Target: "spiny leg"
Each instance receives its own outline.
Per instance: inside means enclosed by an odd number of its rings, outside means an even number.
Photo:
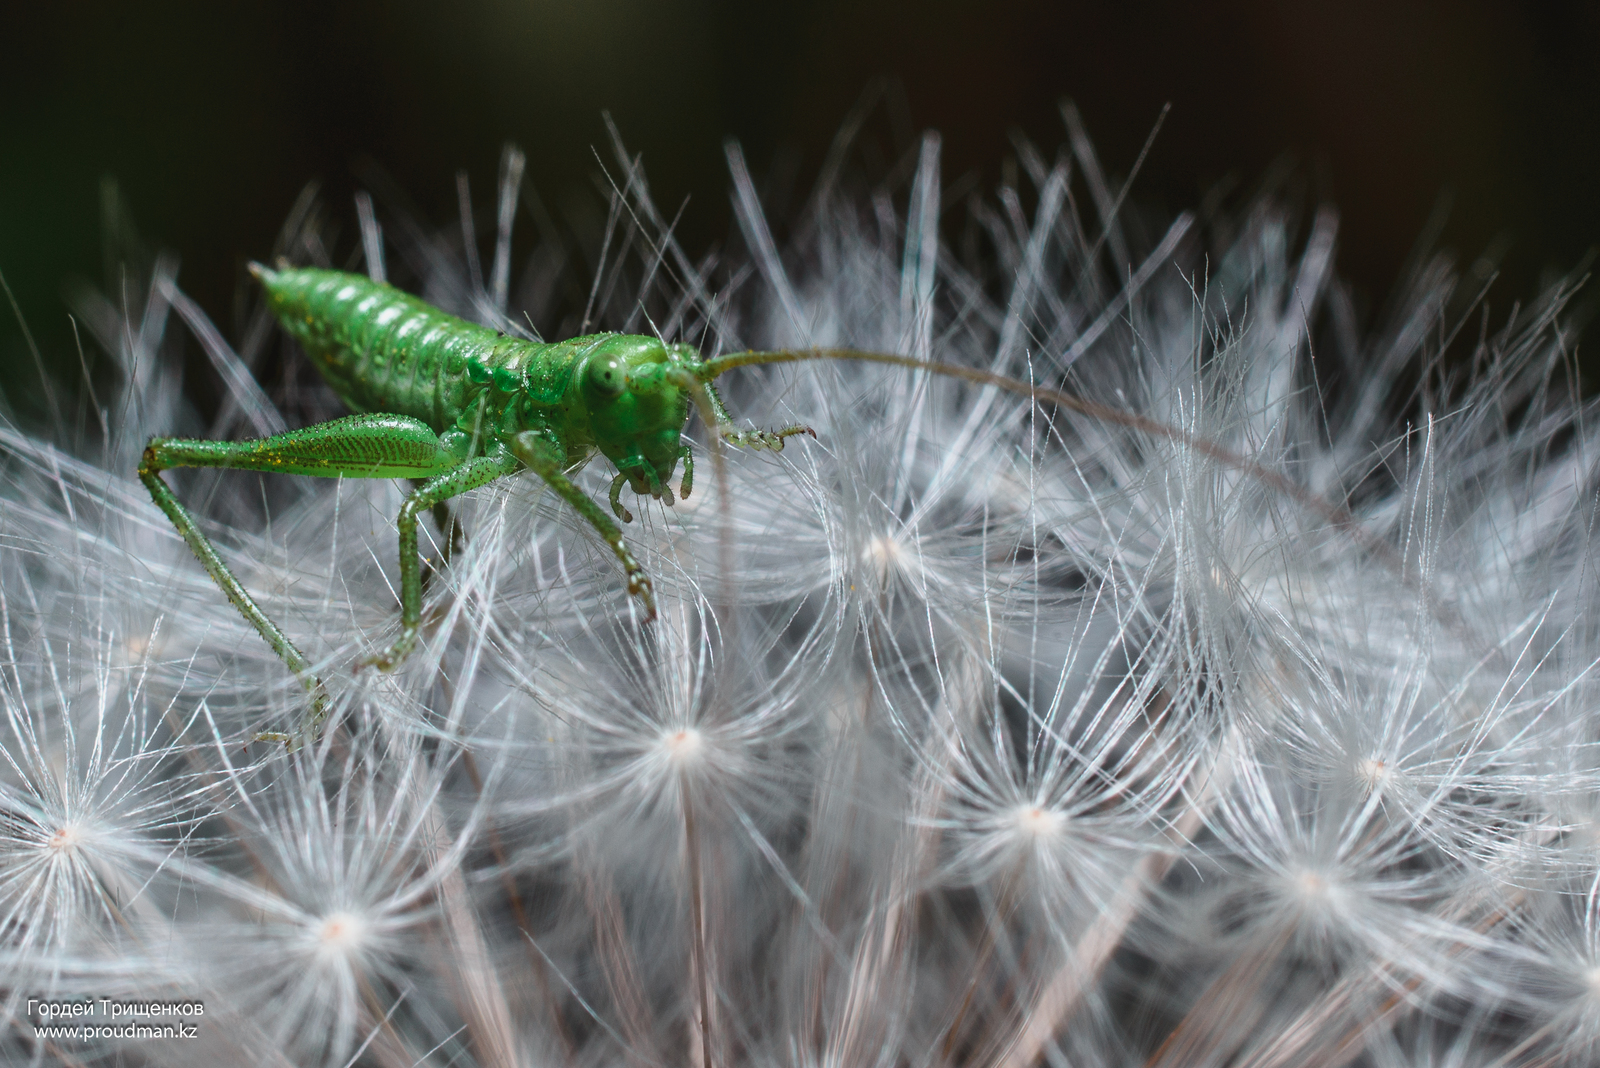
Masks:
[[[742,365],[742,361],[725,356],[707,362],[694,371],[680,372],[672,381],[690,392],[705,421],[715,424],[719,437],[737,447],[781,451],[786,437],[807,434],[816,439],[816,431],[805,424],[794,424],[775,430],[740,430],[734,426],[731,416],[711,380],[728,368]],[[685,478],[692,485],[692,467],[686,462]],[[682,496],[688,497],[688,488],[682,488]]]
[[[311,708],[306,717],[306,728],[312,732],[319,727],[327,712],[328,693],[303,653],[259,607],[226,565],[184,505],[178,501],[160,477],[159,471],[186,464],[168,461],[163,447],[170,443],[156,440],[147,447],[139,471],[141,480],[205,569],[235,607],[293,672],[311,698]],[[290,736],[266,731],[255,740],[290,742]]]
[[[329,477],[410,477],[436,474],[460,463],[425,425],[410,417],[378,414],[349,417],[266,438],[239,442],[225,442],[196,439],[153,439],[146,448],[138,473],[154,500],[225,595],[297,677],[312,699],[304,726],[306,735],[314,735],[326,714],[329,695],[304,655],[263,612],[227,567],[212,544],[160,476],[161,471],[184,466],[235,469]],[[292,743],[292,736],[278,732],[258,734],[257,739]]]
[[[512,448],[519,460],[535,472],[564,500],[594,527],[616,555],[626,574],[628,592],[639,599],[645,610],[645,623],[654,621],[657,614],[651,580],[629,549],[618,526],[601,508],[567,477],[563,470],[562,459],[555,447],[532,432],[524,432],[513,439]]]
[[[412,651],[420,631],[422,592],[421,565],[417,531],[417,516],[460,494],[516,472],[522,466],[511,453],[501,446],[489,453],[463,462],[457,467],[430,480],[407,497],[397,517],[401,582],[401,634],[388,650],[371,658],[367,662],[382,671],[391,671]]]
[[[454,555],[464,547],[464,530],[459,520],[455,518],[448,504],[441,501],[432,507],[432,517],[442,539],[438,544],[441,566],[448,566]],[[428,590],[436,569],[431,561],[424,559],[421,580],[424,596]],[[421,489],[426,483],[427,479],[411,479],[412,489]]]
[[[670,380],[687,391],[706,422],[714,427],[720,439],[738,447],[782,451],[786,437],[806,434],[817,439],[816,431],[805,424],[794,424],[775,430],[740,431],[733,423],[731,416],[711,381],[723,369],[720,365],[739,366],[725,357],[702,366],[698,371],[682,371]],[[687,499],[692,491],[694,471],[692,451],[686,444],[680,454],[684,462],[684,473],[680,486],[680,496]]]

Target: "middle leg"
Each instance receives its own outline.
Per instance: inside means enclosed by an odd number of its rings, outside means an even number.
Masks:
[[[508,450],[498,447],[489,453],[466,461],[456,468],[429,480],[407,497],[396,519],[399,541],[399,562],[401,577],[401,634],[388,650],[366,661],[382,671],[391,671],[407,656],[415,644],[421,627],[422,581],[416,517],[449,499],[519,470],[522,465]]]
[[[432,505],[433,520],[442,540],[438,542],[440,565],[447,567],[454,555],[462,550],[465,540],[464,529],[447,503],[442,501]],[[421,584],[425,596],[437,569],[430,560],[424,559],[422,563]],[[414,490],[424,488],[428,479],[410,479]]]

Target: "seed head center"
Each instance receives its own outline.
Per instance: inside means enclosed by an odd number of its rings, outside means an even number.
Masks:
[[[1330,882],[1322,873],[1308,869],[1303,869],[1294,875],[1292,885],[1301,898],[1308,903],[1322,903],[1333,897],[1333,888]]]
[[[705,740],[703,734],[695,728],[685,728],[667,733],[663,739],[663,744],[669,759],[675,764],[682,765],[692,762],[700,758],[705,748]]]
[[[323,949],[347,952],[360,945],[367,926],[362,918],[348,911],[338,911],[325,916],[318,931],[318,937]]]
[[[1062,812],[1034,805],[1025,805],[1018,808],[1013,815],[1016,830],[1026,839],[1039,840],[1055,837],[1065,825],[1066,817]]]
[[[1356,768],[1357,775],[1370,791],[1382,785],[1393,773],[1385,762],[1376,758],[1368,757],[1359,761]]]
[[[863,554],[864,559],[874,567],[885,580],[894,571],[899,569],[904,553],[904,548],[897,539],[890,535],[884,535],[870,540]]]
[[[53,852],[60,853],[68,852],[76,849],[84,843],[85,836],[81,828],[75,824],[67,823],[59,826],[46,842],[46,847]]]

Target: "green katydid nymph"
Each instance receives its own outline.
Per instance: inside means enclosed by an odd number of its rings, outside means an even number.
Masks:
[[[550,344],[520,339],[457,318],[387,284],[340,271],[251,265],[271,308],[338,394],[357,414],[271,437],[241,442],[167,438],[152,439],[144,452],[138,475],[217,584],[312,695],[306,734],[314,735],[326,714],[327,694],[306,657],[245,591],[159,473],[178,467],[227,468],[325,477],[406,478],[418,483],[398,511],[401,631],[394,643],[366,662],[384,671],[395,669],[413,649],[421,632],[423,588],[417,517],[431,510],[450,544],[453,528],[445,501],[501,478],[530,469],[594,528],[615,554],[648,623],[657,614],[651,580],[629,549],[618,524],[569,477],[598,451],[616,466],[608,501],[615,518],[632,521],[619,496],[624,485],[671,506],[675,499],[669,483],[682,459],[681,497],[691,495],[693,456],[682,438],[691,410],[699,410],[717,437],[736,446],[781,450],[787,437],[816,433],[802,424],[771,430],[737,430],[711,382],[734,367],[824,359],[865,361],[928,371],[999,389],[1185,445],[1292,497],[1368,544],[1348,510],[1321,500],[1284,476],[1224,447],[1156,420],[988,371],[891,354],[845,349],[745,352],[704,359],[694,347],[647,336],[597,333]],[[256,736],[293,743],[292,736],[274,731]]]
[[[654,337],[602,333],[549,344],[513,338],[449,315],[406,293],[359,275],[320,269],[252,267],[285,330],[302,344],[327,382],[357,414],[266,438],[240,442],[157,438],[145,449],[138,475],[213,579],[312,694],[308,726],[314,731],[325,714],[326,694],[306,657],[254,601],[159,475],[177,467],[227,468],[326,477],[413,479],[419,482],[398,514],[401,633],[389,648],[367,661],[385,672],[401,664],[417,642],[422,620],[422,574],[416,519],[455,496],[529,468],[593,527],[615,554],[647,622],[657,614],[651,581],[626,544],[618,524],[569,477],[598,451],[618,468],[609,493],[612,512],[626,523],[633,518],[619,499],[623,485],[672,505],[670,481],[681,458],[685,464],[679,494],[688,498],[693,482],[692,455],[681,439],[692,406],[699,405],[725,441],[744,447],[781,449],[786,437],[815,432],[799,424],[772,431],[736,429],[709,380],[726,368],[703,360],[692,346],[666,344]],[[259,737],[290,741],[272,732]]]

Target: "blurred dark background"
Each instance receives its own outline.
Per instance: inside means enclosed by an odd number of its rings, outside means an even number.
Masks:
[[[1498,313],[1581,262],[1600,234],[1600,4],[1558,0],[1518,3],[1448,0],[1029,2],[1025,0],[803,0],[785,5],[735,0],[484,0],[450,5],[403,0],[334,3],[6,2],[0,47],[0,264],[47,356],[78,372],[61,289],[68,278],[101,279],[100,179],[115,177],[147,241],[182,256],[180,283],[228,331],[245,260],[266,255],[297,193],[313,178],[352,233],[357,160],[376,160],[436,223],[455,217],[455,171],[466,168],[487,199],[504,140],[527,150],[531,182],[552,204],[593,183],[595,145],[610,162],[600,111],[609,109],[668,210],[692,196],[678,231],[692,252],[731,234],[722,138],[739,138],[755,174],[786,172],[803,194],[841,120],[875,75],[893,79],[907,131],[942,130],[946,186],[969,172],[992,189],[1017,130],[1051,153],[1065,137],[1057,102],[1074,98],[1109,171],[1126,174],[1164,103],[1173,107],[1133,193],[1158,212],[1193,207],[1230,178],[1247,190],[1283,158],[1297,160],[1308,198],[1333,201],[1343,214],[1338,267],[1377,309],[1442,197],[1452,205],[1439,241],[1466,261],[1504,247],[1491,302]],[[14,316],[0,324],[0,385],[17,401],[36,388]]]

